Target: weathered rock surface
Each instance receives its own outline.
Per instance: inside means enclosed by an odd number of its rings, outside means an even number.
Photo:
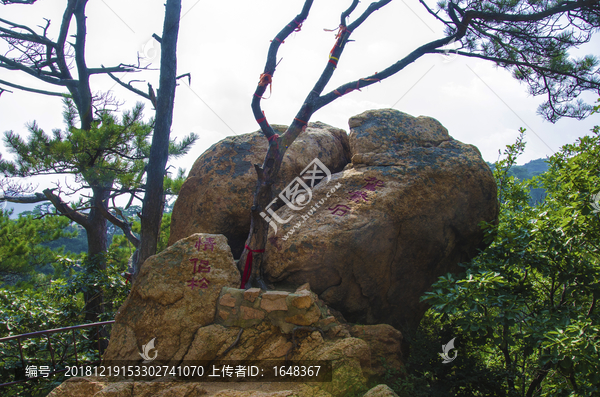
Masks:
[[[199,396],[216,397],[331,397],[331,394],[307,385],[296,383],[273,382],[269,383],[235,383],[231,384],[213,383],[191,383],[155,381],[151,382],[108,382],[104,379],[89,377],[87,378],[71,378],[52,391],[47,397],[195,397]]]
[[[371,356],[369,345],[361,339],[350,337],[335,338],[335,331],[328,332],[324,338],[319,331],[304,330],[296,333],[292,336],[282,333],[280,329],[267,322],[244,329],[238,342],[233,349],[229,349],[235,342],[239,334],[239,328],[228,328],[221,325],[214,324],[198,329],[193,342],[184,360],[210,360],[214,359],[225,360],[282,360],[286,357],[290,360],[323,360],[332,361],[333,371],[332,382],[320,383],[314,383],[315,386],[335,396],[343,396],[348,388],[364,387],[366,379],[370,372]]]
[[[100,378],[73,378],[68,380],[51,392],[47,397],[193,397],[199,396],[214,397],[331,397],[330,393],[315,387],[297,383],[241,383],[231,384],[203,383],[155,382],[129,382],[109,383]],[[377,385],[366,393],[363,397],[399,397],[387,385]]]
[[[375,387],[368,391],[363,397],[398,397],[398,395],[388,386],[383,384]]]
[[[364,340],[369,346],[373,359],[371,363],[371,375],[374,375],[380,379],[385,375],[386,369],[384,365],[389,368],[394,368],[399,370],[403,367],[402,360],[402,353],[401,349],[403,337],[401,332],[389,325],[385,324],[380,324],[376,325],[355,325],[350,328],[350,336]]]
[[[294,211],[288,207],[281,207],[276,213],[283,219],[296,215],[293,222],[281,225],[277,234],[270,229],[265,256],[265,273],[269,281],[282,288],[307,282],[326,304],[341,312],[349,322],[368,324],[388,323],[403,331],[415,330],[427,306],[418,299],[440,275],[461,270],[457,263],[468,261],[482,246],[483,234],[479,226],[480,221],[495,221],[498,211],[495,180],[476,147],[454,140],[439,122],[429,117],[415,117],[390,109],[367,111],[350,119],[352,162],[341,172],[334,174],[328,183],[322,182],[313,188],[312,212]]]
[[[214,321],[217,300],[223,287],[237,287],[240,283],[240,277],[226,239],[223,235],[195,234],[181,240],[157,255],[151,257],[144,263],[128,297],[116,315],[105,360],[142,360],[139,354],[143,346],[155,338],[155,350],[150,353],[151,358],[157,351],[161,360],[181,360],[199,328]]]
[[[250,210],[257,178],[254,164],[262,164],[268,146],[267,141],[261,133],[257,132],[226,138],[211,147],[196,160],[175,202],[172,218],[169,245],[194,233],[212,233],[226,235],[235,258],[240,256],[250,228]],[[349,142],[346,132],[319,122],[309,124],[305,132],[301,134],[287,151],[280,172],[280,183],[274,186],[274,191],[278,192],[300,173],[314,158],[318,158],[333,172],[341,171],[350,160]],[[278,131],[285,131],[286,126],[273,126]]]
[[[223,384],[159,382],[130,382],[108,383],[99,378],[71,378],[52,391],[47,397],[193,397],[201,396],[212,397],[332,397],[330,393],[307,385],[295,383],[240,383],[223,385]],[[398,397],[387,385],[378,385],[367,392],[363,397]]]

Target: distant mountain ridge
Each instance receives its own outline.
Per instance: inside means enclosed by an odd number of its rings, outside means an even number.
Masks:
[[[532,160],[523,165],[514,165],[509,171],[509,175],[517,178],[520,180],[527,180],[539,175],[548,170],[549,166],[546,159],[541,158],[539,159]],[[539,188],[530,189],[531,200],[531,204],[542,201],[545,196],[545,189]],[[490,169],[494,170],[494,164],[488,163]]]
[[[523,165],[516,165],[510,168],[509,174],[518,178],[522,180],[530,179],[548,170],[548,164],[545,159],[538,159],[532,160],[527,163]],[[494,164],[488,162],[487,163],[493,171],[494,169]]]

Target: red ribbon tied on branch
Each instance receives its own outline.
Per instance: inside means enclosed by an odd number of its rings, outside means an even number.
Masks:
[[[272,135],[273,136],[267,138],[269,142],[275,141],[277,144],[277,150],[279,149],[278,145],[278,141],[279,135],[277,134],[276,134]]]
[[[325,29],[323,30],[332,32],[337,30],[336,36],[336,41],[334,46],[330,52],[330,55],[332,55],[336,47],[340,46],[341,48],[341,41],[344,33],[348,32],[349,33],[353,33],[346,26],[342,25],[341,25],[336,29]]]
[[[258,86],[262,87],[264,86],[268,86],[270,91],[270,96],[272,93],[272,75],[267,73],[261,73],[259,81]]]
[[[253,259],[253,253],[261,253],[265,251],[264,249],[257,250],[253,250],[247,245],[245,245],[245,247],[248,251],[244,272],[243,274],[240,289],[244,289],[246,284],[250,277],[252,267]]]

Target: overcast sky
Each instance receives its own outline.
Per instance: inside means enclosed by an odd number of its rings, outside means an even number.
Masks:
[[[573,142],[600,122],[597,114],[583,121],[562,120],[554,125],[545,121],[535,112],[542,98],[534,97],[507,72],[486,61],[434,54],[423,57],[394,76],[380,83],[345,96],[317,112],[310,121],[320,121],[347,130],[349,117],[370,109],[391,107],[410,114],[431,116],[440,121],[455,139],[478,146],[485,160],[492,162],[498,159],[498,150],[515,141],[519,127],[527,128],[527,148],[519,163],[551,155],[562,145]],[[251,98],[265,63],[269,42],[302,8],[303,0],[184,0],[178,46],[178,74],[192,73],[191,85],[181,82],[176,95],[172,137],[180,137],[194,131],[201,137],[190,154],[174,164],[188,169],[203,151],[226,136],[254,131],[258,128],[250,109]],[[396,0],[369,18],[352,36],[327,91],[347,82],[381,70],[400,59],[418,46],[443,36],[443,25],[428,14],[418,0]],[[338,27],[340,13],[350,4],[350,0],[316,0],[301,32],[292,34],[280,49],[278,56],[282,59],[273,78],[272,95],[262,103],[270,124],[289,124],[326,64],[329,52],[335,41],[335,33],[323,30]],[[90,0],[88,6],[87,62],[89,67],[112,66],[122,63],[136,63],[137,54],[158,68],[160,46],[151,37],[153,33],[161,35],[164,15],[164,0]],[[26,134],[24,124],[36,120],[48,132],[55,128],[63,128],[61,99],[15,91],[0,96],[0,132],[10,130]],[[0,6],[0,17],[30,26],[43,25],[43,18],[51,19],[50,37],[55,39],[66,0],[40,0],[34,5]],[[93,91],[113,90],[116,97],[125,101],[124,110],[142,99],[117,86],[107,77],[96,76],[92,78]],[[0,70],[0,78],[32,87],[56,90],[21,73]],[[145,79],[158,88],[158,71],[150,73],[122,75],[123,80]],[[596,39],[573,55],[582,56],[600,47],[600,40]],[[371,2],[363,0],[353,18]],[[146,100],[146,115],[151,116],[151,106]],[[592,103],[597,98],[587,94],[584,99]],[[138,83],[137,87],[145,91],[146,83]],[[0,150],[6,156],[6,147]]]

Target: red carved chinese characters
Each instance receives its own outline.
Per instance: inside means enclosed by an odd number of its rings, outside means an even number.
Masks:
[[[344,216],[350,209],[351,208],[345,205],[344,205],[339,204],[332,208],[328,208],[328,210],[332,211],[332,213],[333,215]],[[339,210],[339,214],[338,212]]]
[[[374,177],[369,177],[371,178],[366,178],[365,181],[368,182],[367,185],[363,186],[363,190],[364,189],[371,191],[376,191],[377,186],[378,187],[382,187],[384,186],[384,182]]]
[[[365,178],[366,185],[361,188],[363,189],[356,191],[352,191],[348,192],[348,200],[359,204],[362,202],[368,202],[368,191],[372,192],[376,192],[377,188],[385,186],[384,181],[380,180],[375,177]],[[343,216],[352,209],[346,205],[341,204],[337,204],[334,208],[328,208],[332,213],[332,215]]]
[[[214,238],[212,237],[208,237],[204,243],[204,249],[202,250],[206,251],[208,249],[212,252],[214,248],[216,243]]]
[[[360,203],[361,199],[366,202],[368,201],[367,194],[366,192],[362,191],[356,191],[352,192],[347,192],[349,193],[349,197],[348,200],[353,201],[357,203]]]
[[[204,251],[208,250],[213,251],[216,244],[214,237],[207,237],[205,242],[202,241],[202,235],[198,240],[195,245],[195,248],[199,251],[201,251],[201,247],[203,251]]]
[[[198,272],[203,273],[209,273],[211,269],[209,265],[209,261],[207,260],[200,260],[200,263],[198,267]]]
[[[198,280],[191,278],[193,279],[188,280],[187,283],[189,287],[193,290],[195,287],[199,287],[200,284],[199,284]]]
[[[208,288],[209,282],[206,278],[201,278],[203,279],[198,280],[199,284],[199,286],[201,289],[205,289]]]
[[[209,261],[207,260],[201,260],[198,258],[193,258],[189,260],[191,261],[193,265],[193,274],[198,273],[206,273],[210,272],[211,269],[209,265]]]
[[[193,264],[192,278],[186,281],[187,285],[193,290],[196,288],[204,289],[208,288],[210,281],[203,277],[199,279],[194,278],[194,275],[201,273],[210,273],[211,268],[207,259],[203,260],[199,258],[192,258],[188,260]],[[213,251],[216,244],[214,237],[207,237],[203,243],[201,236],[195,244],[194,246],[198,252],[208,250]]]

